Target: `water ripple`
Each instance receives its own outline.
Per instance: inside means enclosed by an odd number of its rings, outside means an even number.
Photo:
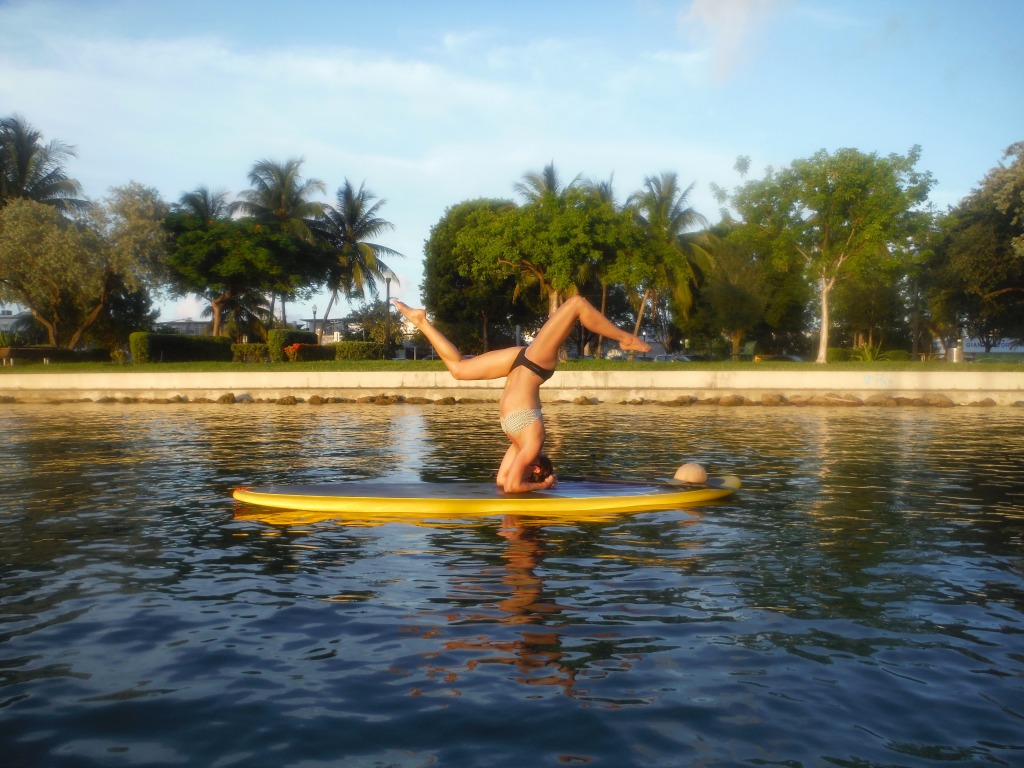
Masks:
[[[317,520],[293,525],[236,517],[228,491],[238,484],[392,478],[397,480],[490,479],[501,457],[503,439],[490,404],[422,407],[12,406],[0,412],[6,482],[0,517],[0,741],[7,765],[500,766],[571,764],[610,766],[1017,764],[1024,751],[1024,484],[1023,413],[1015,410],[733,409],[554,405],[546,409],[552,457],[562,473],[660,478],[688,459],[743,477],[743,493],[700,508],[619,516],[602,523],[543,525],[507,518],[434,526],[355,526]]]

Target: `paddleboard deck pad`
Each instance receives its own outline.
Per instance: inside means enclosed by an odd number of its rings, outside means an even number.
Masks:
[[[359,481],[331,484],[285,485],[235,489],[232,497],[240,502],[269,508],[394,519],[408,518],[481,516],[503,514],[573,517],[598,512],[628,512],[670,509],[704,503],[728,496],[741,487],[740,480],[735,475],[709,479],[705,486],[676,486],[640,483],[563,481],[553,489],[519,494],[505,494],[492,483],[451,482],[445,483]]]

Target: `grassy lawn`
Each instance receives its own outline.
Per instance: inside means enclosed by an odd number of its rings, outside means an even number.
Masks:
[[[780,362],[722,362],[656,363],[648,361],[584,360],[568,360],[559,365],[560,371],[689,371],[708,370],[805,371],[809,372],[832,371],[957,371],[1024,372],[1024,355],[1004,355],[979,356],[974,362],[953,364],[942,361],[914,362],[853,362],[833,363],[823,366],[812,363]],[[440,360],[354,360],[350,361],[325,361],[290,363],[246,363],[212,362],[129,364],[99,363],[22,364],[0,368],[0,375],[13,374],[91,373],[270,372],[326,371],[353,372],[442,371],[444,366]]]

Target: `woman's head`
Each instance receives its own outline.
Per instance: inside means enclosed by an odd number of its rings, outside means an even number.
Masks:
[[[532,467],[532,472],[529,478],[530,482],[538,483],[543,481],[548,477],[554,473],[552,463],[549,458],[541,452],[538,456]]]

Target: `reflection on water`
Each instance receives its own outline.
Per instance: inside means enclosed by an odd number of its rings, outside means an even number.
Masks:
[[[249,519],[229,497],[232,486],[374,478],[488,480],[505,449],[493,405],[445,407],[85,406],[9,406],[0,412],[4,477],[0,512],[0,746],[8,766],[152,765],[439,766],[604,765],[1019,765],[1024,754],[1024,410],[746,409],[552,406],[546,409],[553,458],[562,473],[659,478],[689,459],[743,478],[742,493],[696,509],[623,515],[599,522],[547,523],[509,517],[429,525],[366,525],[262,514]]]

